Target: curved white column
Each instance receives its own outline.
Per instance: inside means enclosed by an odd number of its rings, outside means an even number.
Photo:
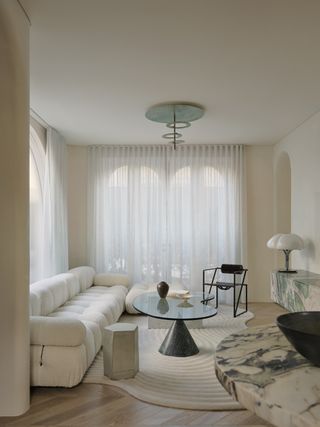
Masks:
[[[29,150],[29,22],[18,2],[13,0],[0,0],[0,127],[1,131],[0,142],[0,297],[0,416],[20,415],[29,408],[29,325],[28,306],[29,284],[28,235],[29,223],[28,219],[29,205],[28,172]]]

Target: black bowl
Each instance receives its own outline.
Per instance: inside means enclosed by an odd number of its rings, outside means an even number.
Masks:
[[[303,312],[297,312],[280,315],[277,319],[277,325],[289,341],[297,351],[315,365],[320,366],[320,311],[305,311]]]

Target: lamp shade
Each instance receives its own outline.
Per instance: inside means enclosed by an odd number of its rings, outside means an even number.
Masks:
[[[299,236],[295,234],[275,234],[267,243],[268,248],[272,249],[285,250],[300,250],[304,248],[304,243],[303,239]]]
[[[278,241],[282,235],[283,234],[277,234],[275,235],[269,239],[267,243],[267,247],[271,249],[277,249],[277,245]]]

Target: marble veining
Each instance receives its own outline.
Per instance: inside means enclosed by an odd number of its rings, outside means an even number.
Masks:
[[[320,275],[318,274],[302,270],[298,270],[298,272],[292,274],[282,273],[275,271],[271,273],[271,299],[275,302],[284,307],[290,311],[320,310]]]
[[[277,426],[282,427],[320,427],[320,368],[311,365],[309,361],[299,354],[286,339],[276,325],[267,325],[266,326],[249,328],[225,338],[218,346],[215,357],[216,374],[220,382],[233,397],[253,412]]]

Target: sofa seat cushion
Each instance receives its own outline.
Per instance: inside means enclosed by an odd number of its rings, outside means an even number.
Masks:
[[[85,341],[86,330],[85,325],[81,321],[74,319],[53,318],[48,316],[30,316],[30,341],[31,345],[69,346],[73,347],[81,345]]]
[[[101,334],[104,327],[117,321],[121,315],[124,309],[126,295],[128,291],[126,287],[122,286],[106,287],[92,286],[74,297],[48,315],[50,316],[57,317],[73,318],[96,323],[99,326]]]
[[[128,289],[123,286],[115,286],[111,288],[92,286],[69,300],[49,314],[48,317],[53,317],[71,319],[76,319],[81,321],[85,327],[86,331],[84,343],[85,345],[88,367],[91,363],[102,344],[102,332],[104,327],[113,323],[117,322],[119,318],[124,310],[125,300]]]
[[[147,284],[139,283],[141,284],[136,284],[131,288],[126,297],[125,303],[126,309],[126,311],[130,314],[140,314],[133,306],[133,302],[136,297],[142,294],[150,292],[156,292],[157,290],[157,283]],[[177,290],[184,289],[183,285],[179,283],[173,283],[175,284],[170,284],[169,291],[169,296],[171,291]]]

